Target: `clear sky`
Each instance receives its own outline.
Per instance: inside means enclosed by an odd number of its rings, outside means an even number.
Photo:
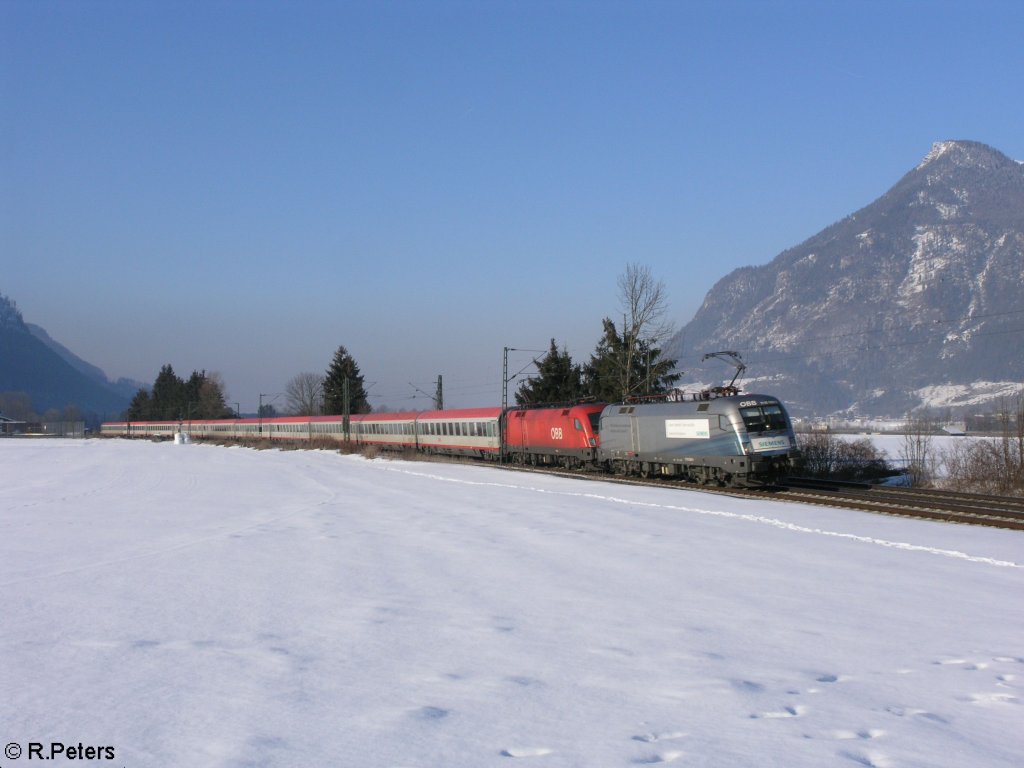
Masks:
[[[423,409],[440,373],[450,407],[500,403],[502,347],[545,350],[553,336],[579,361],[594,351],[604,316],[620,316],[615,280],[629,262],[643,264],[665,282],[677,326],[690,320],[711,286],[735,267],[763,263],[881,195],[941,140],[970,138],[1024,161],[1024,3],[1015,0],[840,2],[181,2],[0,0],[0,291],[17,302],[25,318],[110,375],[152,382],[164,362],[183,376],[199,368],[222,373],[231,402],[254,411],[260,393],[277,393],[299,371],[324,372],[337,346],[345,345],[362,368],[374,405]],[[528,353],[512,353],[514,371],[530,361]]]

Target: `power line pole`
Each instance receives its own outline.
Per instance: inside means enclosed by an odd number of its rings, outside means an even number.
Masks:
[[[435,393],[434,402],[435,410],[444,410],[443,387],[443,383],[442,376],[439,374],[437,378],[436,395]]]
[[[346,442],[350,442],[350,378],[346,376],[343,382],[343,434]]]

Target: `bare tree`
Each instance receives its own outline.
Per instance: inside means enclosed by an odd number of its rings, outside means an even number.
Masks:
[[[670,336],[674,329],[672,323],[665,320],[668,309],[667,291],[663,282],[655,279],[649,267],[636,264],[628,264],[624,273],[618,277],[619,298],[623,314],[623,328],[622,341],[624,349],[622,392],[627,395],[635,388],[638,382],[631,381],[632,375],[638,363],[638,358],[658,347],[660,342]]]
[[[933,436],[937,428],[935,420],[925,412],[912,416],[907,425],[900,454],[900,458],[904,461],[912,486],[920,486],[927,485],[935,475],[936,456],[933,447]]]
[[[1018,395],[1015,401],[1002,401],[998,415],[1002,428],[1001,436],[993,438],[960,438],[942,453],[947,485],[955,490],[1002,495],[1024,496],[1024,395]]]
[[[1007,490],[1015,489],[1017,493],[1024,489],[1024,392],[1017,395],[1015,402],[1003,400],[1000,410],[1000,419],[1002,426],[1001,454],[1002,458],[1001,486]]]
[[[309,372],[304,372],[298,374],[287,383],[285,390],[288,411],[293,415],[301,416],[320,415],[323,410],[323,389],[324,377],[318,374]]]

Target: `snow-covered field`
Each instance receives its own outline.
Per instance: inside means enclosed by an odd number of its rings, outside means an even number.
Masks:
[[[492,468],[343,457],[329,452],[283,452],[121,441],[7,441],[0,441],[0,740],[25,750],[18,761],[0,758],[4,768],[27,764],[30,743],[114,747],[115,760],[74,760],[75,764],[155,768],[217,766],[609,767],[672,762],[682,766],[1019,766],[1024,746],[1024,534],[785,504],[507,473]]]

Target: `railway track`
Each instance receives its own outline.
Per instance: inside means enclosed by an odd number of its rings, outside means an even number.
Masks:
[[[739,497],[817,505],[881,514],[1024,531],[1024,499],[927,489],[904,488],[841,482],[794,480],[786,486],[773,489],[749,489],[719,488],[681,483],[677,480],[630,478],[594,474],[589,472],[514,466],[506,468],[515,471],[541,473],[573,478],[649,487],[668,488]]]
[[[1014,530],[1024,530],[1024,499],[1020,499],[926,489],[898,488],[881,486],[849,487],[833,489],[810,488],[794,485],[771,492],[774,499],[802,503],[809,503],[876,513],[935,520],[946,522],[988,526]]]

